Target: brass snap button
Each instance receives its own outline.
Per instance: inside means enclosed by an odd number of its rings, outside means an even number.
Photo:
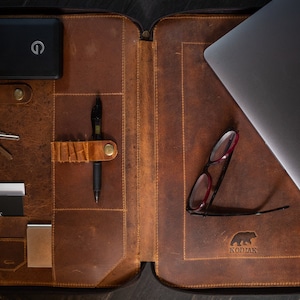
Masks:
[[[106,156],[112,156],[114,153],[114,146],[111,144],[109,143],[105,145],[104,148],[104,152]]]
[[[14,92],[14,96],[15,100],[20,101],[23,99],[24,95],[24,93],[22,89],[20,88],[16,88]]]

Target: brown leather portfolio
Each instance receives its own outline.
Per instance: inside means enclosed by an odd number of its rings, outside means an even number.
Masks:
[[[56,80],[0,80],[0,131],[19,135],[20,140],[1,140],[2,151],[11,155],[0,155],[0,182],[20,182],[26,184],[23,198],[24,216],[0,216],[0,285],[5,286],[42,286],[90,288],[120,286],[139,274],[142,262],[154,262],[157,277],[164,283],[174,287],[196,289],[256,287],[294,287],[300,285],[300,253],[299,232],[300,194],[297,188],[205,61],[202,52],[209,45],[245,19],[245,15],[212,14],[179,15],[162,19],[155,25],[152,40],[142,40],[137,26],[131,20],[119,15],[82,13],[51,16],[60,19],[63,25],[63,76]],[[289,206],[289,208],[259,215],[215,216],[192,215],[186,209],[191,190],[209,158],[210,152],[216,141],[229,129],[235,129],[240,135],[226,173],[214,201],[214,206],[244,210],[271,210],[276,207]],[[102,102],[102,141],[92,141],[91,111],[98,94]],[[95,203],[93,191],[93,161],[102,161],[102,182],[99,204]],[[212,189],[221,166],[213,165],[209,169],[213,179]]]

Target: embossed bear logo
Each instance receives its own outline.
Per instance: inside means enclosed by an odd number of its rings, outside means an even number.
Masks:
[[[252,239],[257,237],[256,233],[254,232],[237,232],[239,233],[235,234],[231,241],[230,245],[232,246],[236,243],[238,247],[239,246],[250,244]]]

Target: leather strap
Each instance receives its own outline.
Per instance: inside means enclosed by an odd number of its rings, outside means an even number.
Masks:
[[[109,140],[101,140],[97,141],[79,141],[57,142],[51,142],[51,158],[52,162],[67,162],[72,163],[100,161],[109,161],[114,159],[117,155],[117,145],[113,141]]]
[[[32,90],[30,86],[26,84],[22,83],[3,83],[5,84],[0,84],[0,104],[25,104],[29,102],[31,100],[32,96]]]

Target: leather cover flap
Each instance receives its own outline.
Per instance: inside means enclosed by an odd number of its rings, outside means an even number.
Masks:
[[[189,288],[257,287],[284,286],[297,286],[300,282],[300,246],[298,233],[300,229],[299,217],[300,201],[299,191],[215,75],[203,58],[203,52],[205,48],[243,20],[242,16],[229,16],[199,15],[172,17],[165,19],[158,24],[154,33],[154,39],[157,44],[157,66],[156,70],[157,84],[156,102],[155,106],[156,118],[155,134],[158,141],[168,141],[168,147],[162,143],[158,143],[157,189],[154,194],[158,204],[158,232],[156,273],[161,280],[175,286]],[[270,209],[290,204],[288,209],[257,216],[205,217],[191,215],[186,211],[187,199],[195,181],[202,171],[216,142],[229,127],[239,131],[240,139],[235,149],[227,172],[213,204],[225,208],[261,210]],[[215,185],[220,171],[219,165],[214,165],[209,168]]]

